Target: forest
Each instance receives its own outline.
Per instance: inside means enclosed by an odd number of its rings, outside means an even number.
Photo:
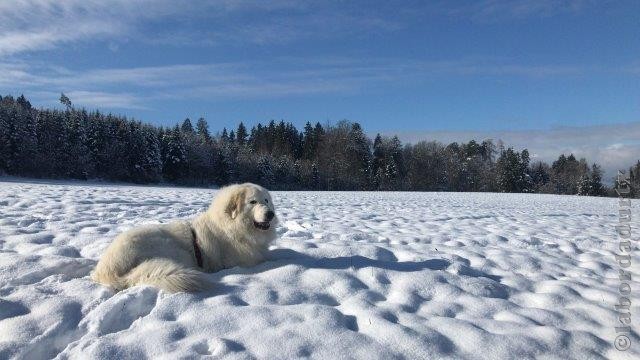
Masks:
[[[75,108],[68,97],[61,93],[62,109],[35,108],[25,97],[0,96],[0,174],[29,177],[60,179],[93,179],[139,183],[166,183],[190,186],[222,186],[230,183],[253,182],[274,190],[446,191],[540,193],[600,196],[614,196],[614,191],[603,184],[603,173],[599,165],[570,154],[562,154],[551,164],[532,160],[527,149],[518,150],[490,140],[443,144],[437,141],[421,141],[414,144],[404,144],[395,136],[376,136],[370,139],[359,123],[343,120],[335,124],[307,123],[301,131],[289,122],[272,120],[249,128],[241,121],[236,128],[212,132],[205,118],[196,119],[195,124],[188,118],[172,127],[155,126],[122,116]],[[640,197],[640,160],[629,168],[632,181],[633,196]]]

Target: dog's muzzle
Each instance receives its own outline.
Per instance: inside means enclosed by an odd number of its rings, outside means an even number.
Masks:
[[[268,221],[262,222],[258,222],[254,221],[254,226],[259,229],[264,230],[268,230],[270,227],[270,222]]]
[[[271,224],[270,225],[271,220],[275,217],[275,213],[273,211],[269,210],[266,214],[266,221],[260,222],[258,222],[254,220],[254,226],[262,230],[267,230],[270,228]]]

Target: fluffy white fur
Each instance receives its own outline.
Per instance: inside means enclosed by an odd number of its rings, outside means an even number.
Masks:
[[[236,266],[252,266],[264,260],[270,243],[276,238],[275,228],[277,221],[275,210],[270,194],[267,190],[255,184],[246,183],[228,186],[220,190],[208,210],[191,221],[181,221],[165,224],[144,226],[132,229],[119,235],[105,251],[91,275],[94,281],[112,287],[117,291],[134,285],[143,284],[154,285],[170,292],[197,291],[208,287],[208,283],[204,278],[201,271],[212,272]],[[203,267],[199,269],[192,241],[192,227],[195,232],[198,246],[201,250]]]

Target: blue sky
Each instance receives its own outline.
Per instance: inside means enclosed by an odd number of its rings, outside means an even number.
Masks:
[[[636,128],[640,119],[640,1],[540,0],[418,1],[328,1],[254,0],[182,1],[17,0],[0,2],[0,94],[24,94],[40,107],[56,104],[60,92],[65,92],[76,105],[124,114],[157,124],[170,125],[187,118],[206,117],[212,129],[235,126],[241,120],[248,124],[280,118],[301,125],[306,121],[335,122],[343,118],[360,122],[369,132],[400,133],[407,141],[435,137],[459,139],[481,136],[502,136],[509,143],[508,134],[544,134],[568,127],[603,134],[598,149],[582,150],[581,135],[563,144],[541,144],[557,151],[572,150],[601,162],[609,160],[596,152],[611,146],[629,153],[624,161],[640,156],[640,148],[629,136],[608,141],[603,126]]]

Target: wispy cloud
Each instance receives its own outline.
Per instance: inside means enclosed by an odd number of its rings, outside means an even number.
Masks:
[[[127,5],[125,1],[105,2],[90,0],[85,1],[79,0],[62,1],[42,0],[18,0],[9,2],[0,2],[0,56],[8,55],[22,52],[54,48],[61,44],[75,41],[100,38],[108,36],[116,36],[122,34],[130,29],[128,20],[142,11],[135,11],[135,7]]]
[[[417,61],[413,60],[386,58],[359,59],[343,57],[313,58],[285,57],[266,61],[256,61],[201,64],[183,64],[126,68],[98,69],[79,71],[43,64],[29,64],[21,62],[0,63],[0,89],[7,88],[14,92],[49,94],[75,91],[79,94],[103,94],[94,97],[84,105],[126,108],[140,108],[154,99],[195,99],[266,98],[322,94],[351,94],[363,92],[376,87],[392,85],[402,86],[408,83],[436,81],[442,76],[459,76],[464,77],[482,75],[531,78],[581,75],[587,69],[580,66],[554,65],[524,65],[495,60]],[[82,105],[81,100],[90,98],[81,95],[75,102]],[[58,99],[55,95],[47,104]],[[113,94],[111,98],[105,97],[107,93]],[[126,88],[126,94],[119,93]]]
[[[602,5],[606,1],[584,0],[482,0],[480,1],[447,3],[443,7],[448,15],[468,18],[475,22],[493,22],[519,20],[530,18],[539,18],[549,17],[562,14],[576,14],[597,5]]]
[[[567,154],[573,153],[578,158],[583,157],[602,166],[606,173],[608,182],[615,175],[616,171],[626,169],[640,159],[640,121],[628,123],[578,127],[564,127],[541,130],[532,129],[519,131],[443,131],[423,132],[417,131],[409,133],[398,132],[402,140],[414,143],[423,140],[437,140],[445,143],[456,142],[465,142],[473,139],[478,140],[490,139],[503,141],[506,146],[512,146],[517,149],[527,148],[532,155],[533,160],[541,160],[551,163],[562,153]]]
[[[637,63],[630,65],[623,68],[623,71],[630,74],[635,75],[640,75],[640,63]]]
[[[120,41],[138,41],[155,44],[194,45],[267,44],[326,38],[341,38],[346,36],[392,32],[429,21],[429,17],[443,15],[470,19],[476,22],[490,22],[552,16],[560,14],[574,14],[597,7],[610,1],[582,0],[498,0],[410,3],[395,0],[379,1],[373,6],[366,2],[283,0],[135,0],[16,0],[0,2],[0,57],[26,52],[57,48],[64,44],[102,40],[107,41],[106,47],[114,49]],[[204,28],[193,24],[208,24]]]
[[[330,37],[363,32],[392,31],[402,27],[402,22],[390,19],[362,8],[352,8],[333,1],[323,2],[280,0],[220,0],[216,1],[194,0],[106,0],[17,0],[0,2],[0,57],[26,52],[56,48],[63,44],[86,41],[109,40],[108,47],[114,48],[120,40],[134,40],[150,43],[183,45],[188,44],[212,45],[238,42],[260,44],[289,42],[300,39]],[[174,26],[167,28],[160,26],[152,33],[146,32],[147,26],[169,20]],[[193,22],[209,23],[206,29],[192,26]]]

